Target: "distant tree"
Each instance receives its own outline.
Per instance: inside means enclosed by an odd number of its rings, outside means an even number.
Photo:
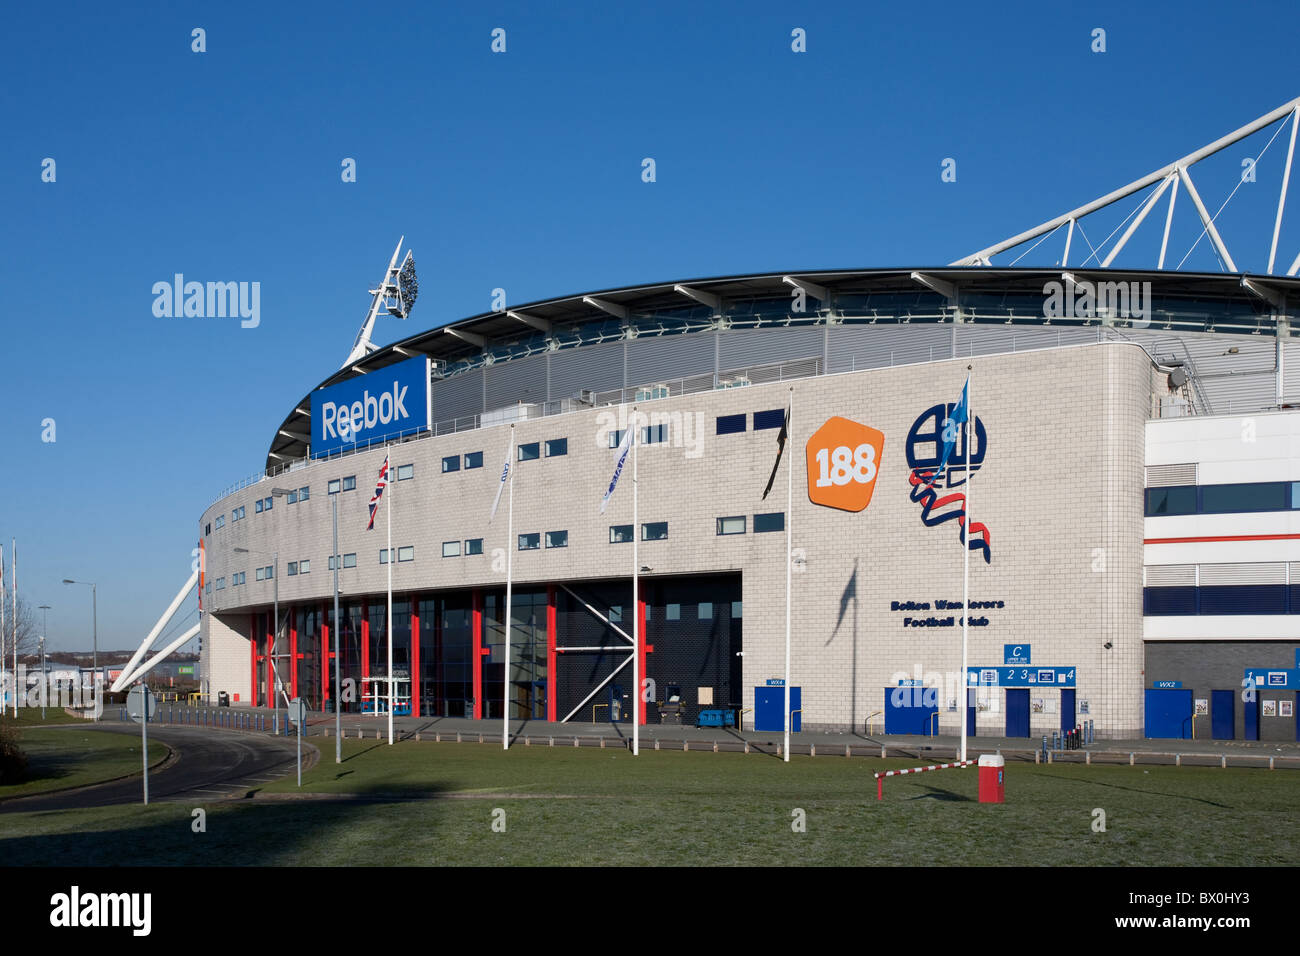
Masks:
[[[20,656],[39,653],[40,623],[36,614],[36,608],[19,592],[17,606],[18,632],[18,652]],[[13,617],[14,611],[13,594],[8,573],[0,591],[0,598],[3,602],[4,627],[3,636],[6,659],[12,661],[13,647]]]

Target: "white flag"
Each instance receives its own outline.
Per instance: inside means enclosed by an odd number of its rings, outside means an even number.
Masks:
[[[603,498],[600,509],[601,514],[605,513],[606,507],[615,490],[625,464],[630,449],[635,427],[633,422],[629,421],[620,445],[615,471]]]
[[[497,511],[502,493],[510,477],[514,448],[513,438],[514,434],[512,426],[510,442],[495,498],[492,507],[489,519],[489,524],[493,520]]]

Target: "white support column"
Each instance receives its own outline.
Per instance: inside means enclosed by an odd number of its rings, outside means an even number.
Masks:
[[[1282,180],[1267,269],[1267,274],[1272,274],[1274,266],[1276,251],[1294,153],[1297,133],[1297,127],[1300,123],[1300,107],[1291,114],[1292,128],[1289,143],[1287,158]]]
[[[1179,184],[1179,179],[1175,177],[1170,195],[1169,203],[1164,230],[1159,258],[1157,265],[1157,270],[1163,270],[1174,211]]]
[[[1180,166],[1178,173],[1196,208],[1206,231],[1229,272],[1235,273],[1239,271],[1221,238],[1186,169]]]

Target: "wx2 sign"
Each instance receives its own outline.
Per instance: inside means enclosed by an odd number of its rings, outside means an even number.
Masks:
[[[808,496],[812,503],[845,511],[860,512],[868,506],[873,494],[883,450],[884,434],[878,430],[836,415],[831,418],[812,435],[806,445]]]
[[[417,357],[312,393],[312,428],[311,457],[320,457],[341,449],[365,445],[371,442],[400,437],[429,429],[431,425],[431,381],[428,357]]]

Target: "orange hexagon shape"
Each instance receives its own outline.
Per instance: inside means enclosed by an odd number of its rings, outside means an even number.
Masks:
[[[827,420],[809,439],[806,445],[808,496],[811,502],[818,505],[853,512],[861,512],[870,504],[879,470],[885,437],[881,431],[836,415]]]

